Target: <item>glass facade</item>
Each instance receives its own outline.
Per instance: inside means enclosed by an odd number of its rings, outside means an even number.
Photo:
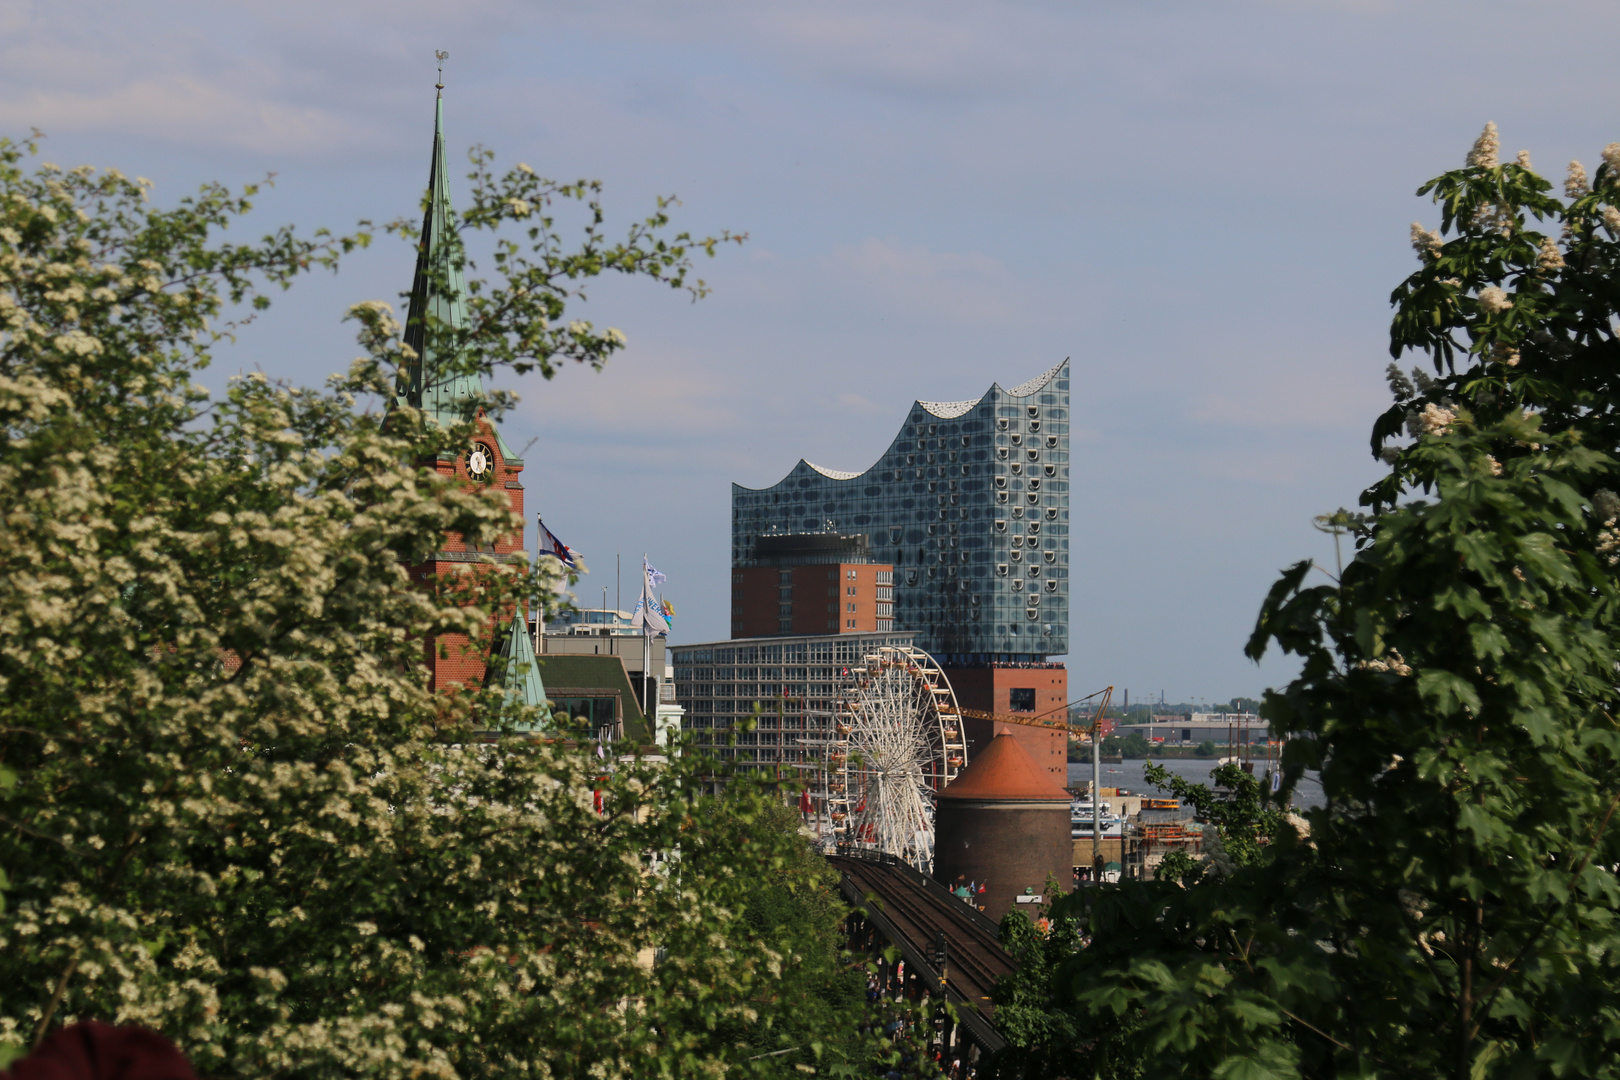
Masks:
[[[821,531],[868,536],[873,561],[894,565],[893,614],[895,627],[918,632],[916,644],[948,667],[1031,661],[1068,653],[1070,365],[1066,360],[1034,380],[1008,390],[995,385],[977,402],[917,402],[890,448],[864,473],[837,472],[800,461],[782,482],[761,490],[732,485],[733,566],[755,566],[757,539],[779,534]]]

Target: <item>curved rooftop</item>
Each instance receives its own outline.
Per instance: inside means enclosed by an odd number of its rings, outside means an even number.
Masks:
[[[950,402],[915,401],[914,406],[939,419],[951,420],[964,416],[998,391],[1012,398],[1027,398],[1040,392],[1058,375],[1069,361],[1067,357],[1037,377],[1008,389],[995,382],[979,399]],[[801,466],[829,479],[840,481],[856,480],[866,475],[876,465],[857,471],[832,469],[801,459],[789,476]]]
[[[829,469],[801,459],[805,465],[824,476],[834,480],[848,480],[857,478],[863,473]]]
[[[1070,794],[1053,781],[1045,770],[1035,762],[1012,734],[1004,732],[995,736],[984,750],[974,757],[952,783],[939,793],[939,798],[987,801],[1047,801],[1068,803]]]

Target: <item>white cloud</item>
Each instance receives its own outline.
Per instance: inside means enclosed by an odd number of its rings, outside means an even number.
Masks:
[[[325,153],[364,136],[328,109],[285,105],[248,95],[227,84],[176,74],[124,83],[96,92],[42,90],[0,102],[0,126],[15,128],[30,125],[52,132],[119,134],[161,138],[200,146],[213,145],[299,156]]]

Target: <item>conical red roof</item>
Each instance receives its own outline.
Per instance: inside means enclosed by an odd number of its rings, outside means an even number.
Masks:
[[[1070,795],[1050,778],[1047,772],[1034,761],[1012,734],[1005,732],[996,736],[938,796],[947,799],[1042,801],[1070,801]]]

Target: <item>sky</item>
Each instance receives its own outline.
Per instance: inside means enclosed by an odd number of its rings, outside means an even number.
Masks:
[[[912,401],[972,399],[1073,357],[1071,686],[1218,702],[1287,681],[1293,665],[1274,653],[1257,666],[1241,654],[1264,594],[1282,568],[1307,557],[1331,568],[1334,546],[1311,518],[1346,505],[1378,474],[1366,440],[1383,407],[1390,291],[1414,266],[1408,223],[1439,221],[1416,187],[1462,160],[1486,120],[1501,126],[1504,157],[1524,148],[1550,178],[1620,138],[1620,6],[1602,3],[1395,0],[895,2],[395,0],[119,3],[0,0],[0,134],[46,133],[42,160],[113,167],[152,179],[161,204],[210,179],[237,185],[276,174],[249,226],[347,227],[416,214],[427,177],[436,48],[446,50],[446,137],[454,155],[478,143],[555,179],[601,178],[610,227],[624,228],[671,194],[675,227],[704,235],[728,228],[749,238],[699,267],[713,293],[699,302],[640,281],[602,280],[577,316],[624,331],[630,346],[604,370],[507,380],[523,399],[502,432],[524,454],[527,502],[593,569],[577,590],[582,602],[613,601],[615,552],[624,554],[627,598],[643,552],[667,575],[679,644],[727,636],[730,484],[774,484],[802,457],[832,469],[863,470],[887,447]],[[253,369],[306,385],[345,368],[358,351],[344,309],[408,289],[413,252],[387,240],[278,300],[203,381]]]

